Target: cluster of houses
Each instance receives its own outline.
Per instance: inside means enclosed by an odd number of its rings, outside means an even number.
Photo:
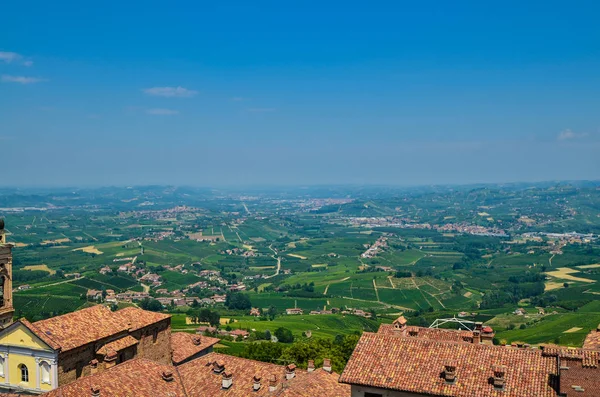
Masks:
[[[359,309],[347,308],[346,310],[342,310],[334,307],[330,309],[323,308],[323,310],[316,310],[310,311],[309,315],[320,315],[335,314],[350,315],[354,315],[366,318],[371,318],[372,314]],[[295,307],[286,309],[286,315],[300,315],[304,314],[304,310],[300,308]],[[250,314],[255,315],[253,311],[259,309],[252,309]]]
[[[230,336],[239,341],[247,339],[250,334],[248,331],[241,329],[237,329],[229,331],[222,329],[210,326],[199,326],[196,331],[197,334],[204,335],[208,334],[213,335]]]
[[[379,253],[386,247],[387,247],[387,237],[383,236],[382,236],[378,238],[378,240],[372,245],[364,244],[364,247],[368,249],[360,255],[363,258],[373,258]]]
[[[109,303],[126,302],[130,303],[136,301],[140,301],[151,296],[146,292],[126,291],[122,293],[115,293],[115,291],[111,289],[108,289],[104,291],[106,295],[104,299],[105,302]],[[103,291],[99,290],[92,289],[88,289],[86,296],[88,300],[101,301],[103,296]]]

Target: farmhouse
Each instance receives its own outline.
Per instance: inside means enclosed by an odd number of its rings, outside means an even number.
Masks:
[[[286,314],[291,315],[299,315],[303,314],[303,310],[299,308],[290,308],[286,309]]]

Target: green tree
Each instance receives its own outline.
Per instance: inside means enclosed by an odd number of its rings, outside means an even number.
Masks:
[[[286,343],[291,343],[294,341],[294,337],[292,333],[289,329],[282,327],[280,327],[276,329],[275,334],[279,342]]]

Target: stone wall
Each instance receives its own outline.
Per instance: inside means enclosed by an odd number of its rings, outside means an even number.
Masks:
[[[171,350],[171,343],[170,338],[171,336],[170,317],[159,322],[132,332],[131,335],[139,341],[137,349],[137,357],[144,358],[163,364],[171,364],[171,359],[172,355]]]

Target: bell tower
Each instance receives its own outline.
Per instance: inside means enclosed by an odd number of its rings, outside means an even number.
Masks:
[[[4,220],[0,218],[0,329],[4,328],[12,323],[14,312],[12,293],[12,245],[6,242],[6,237]]]

